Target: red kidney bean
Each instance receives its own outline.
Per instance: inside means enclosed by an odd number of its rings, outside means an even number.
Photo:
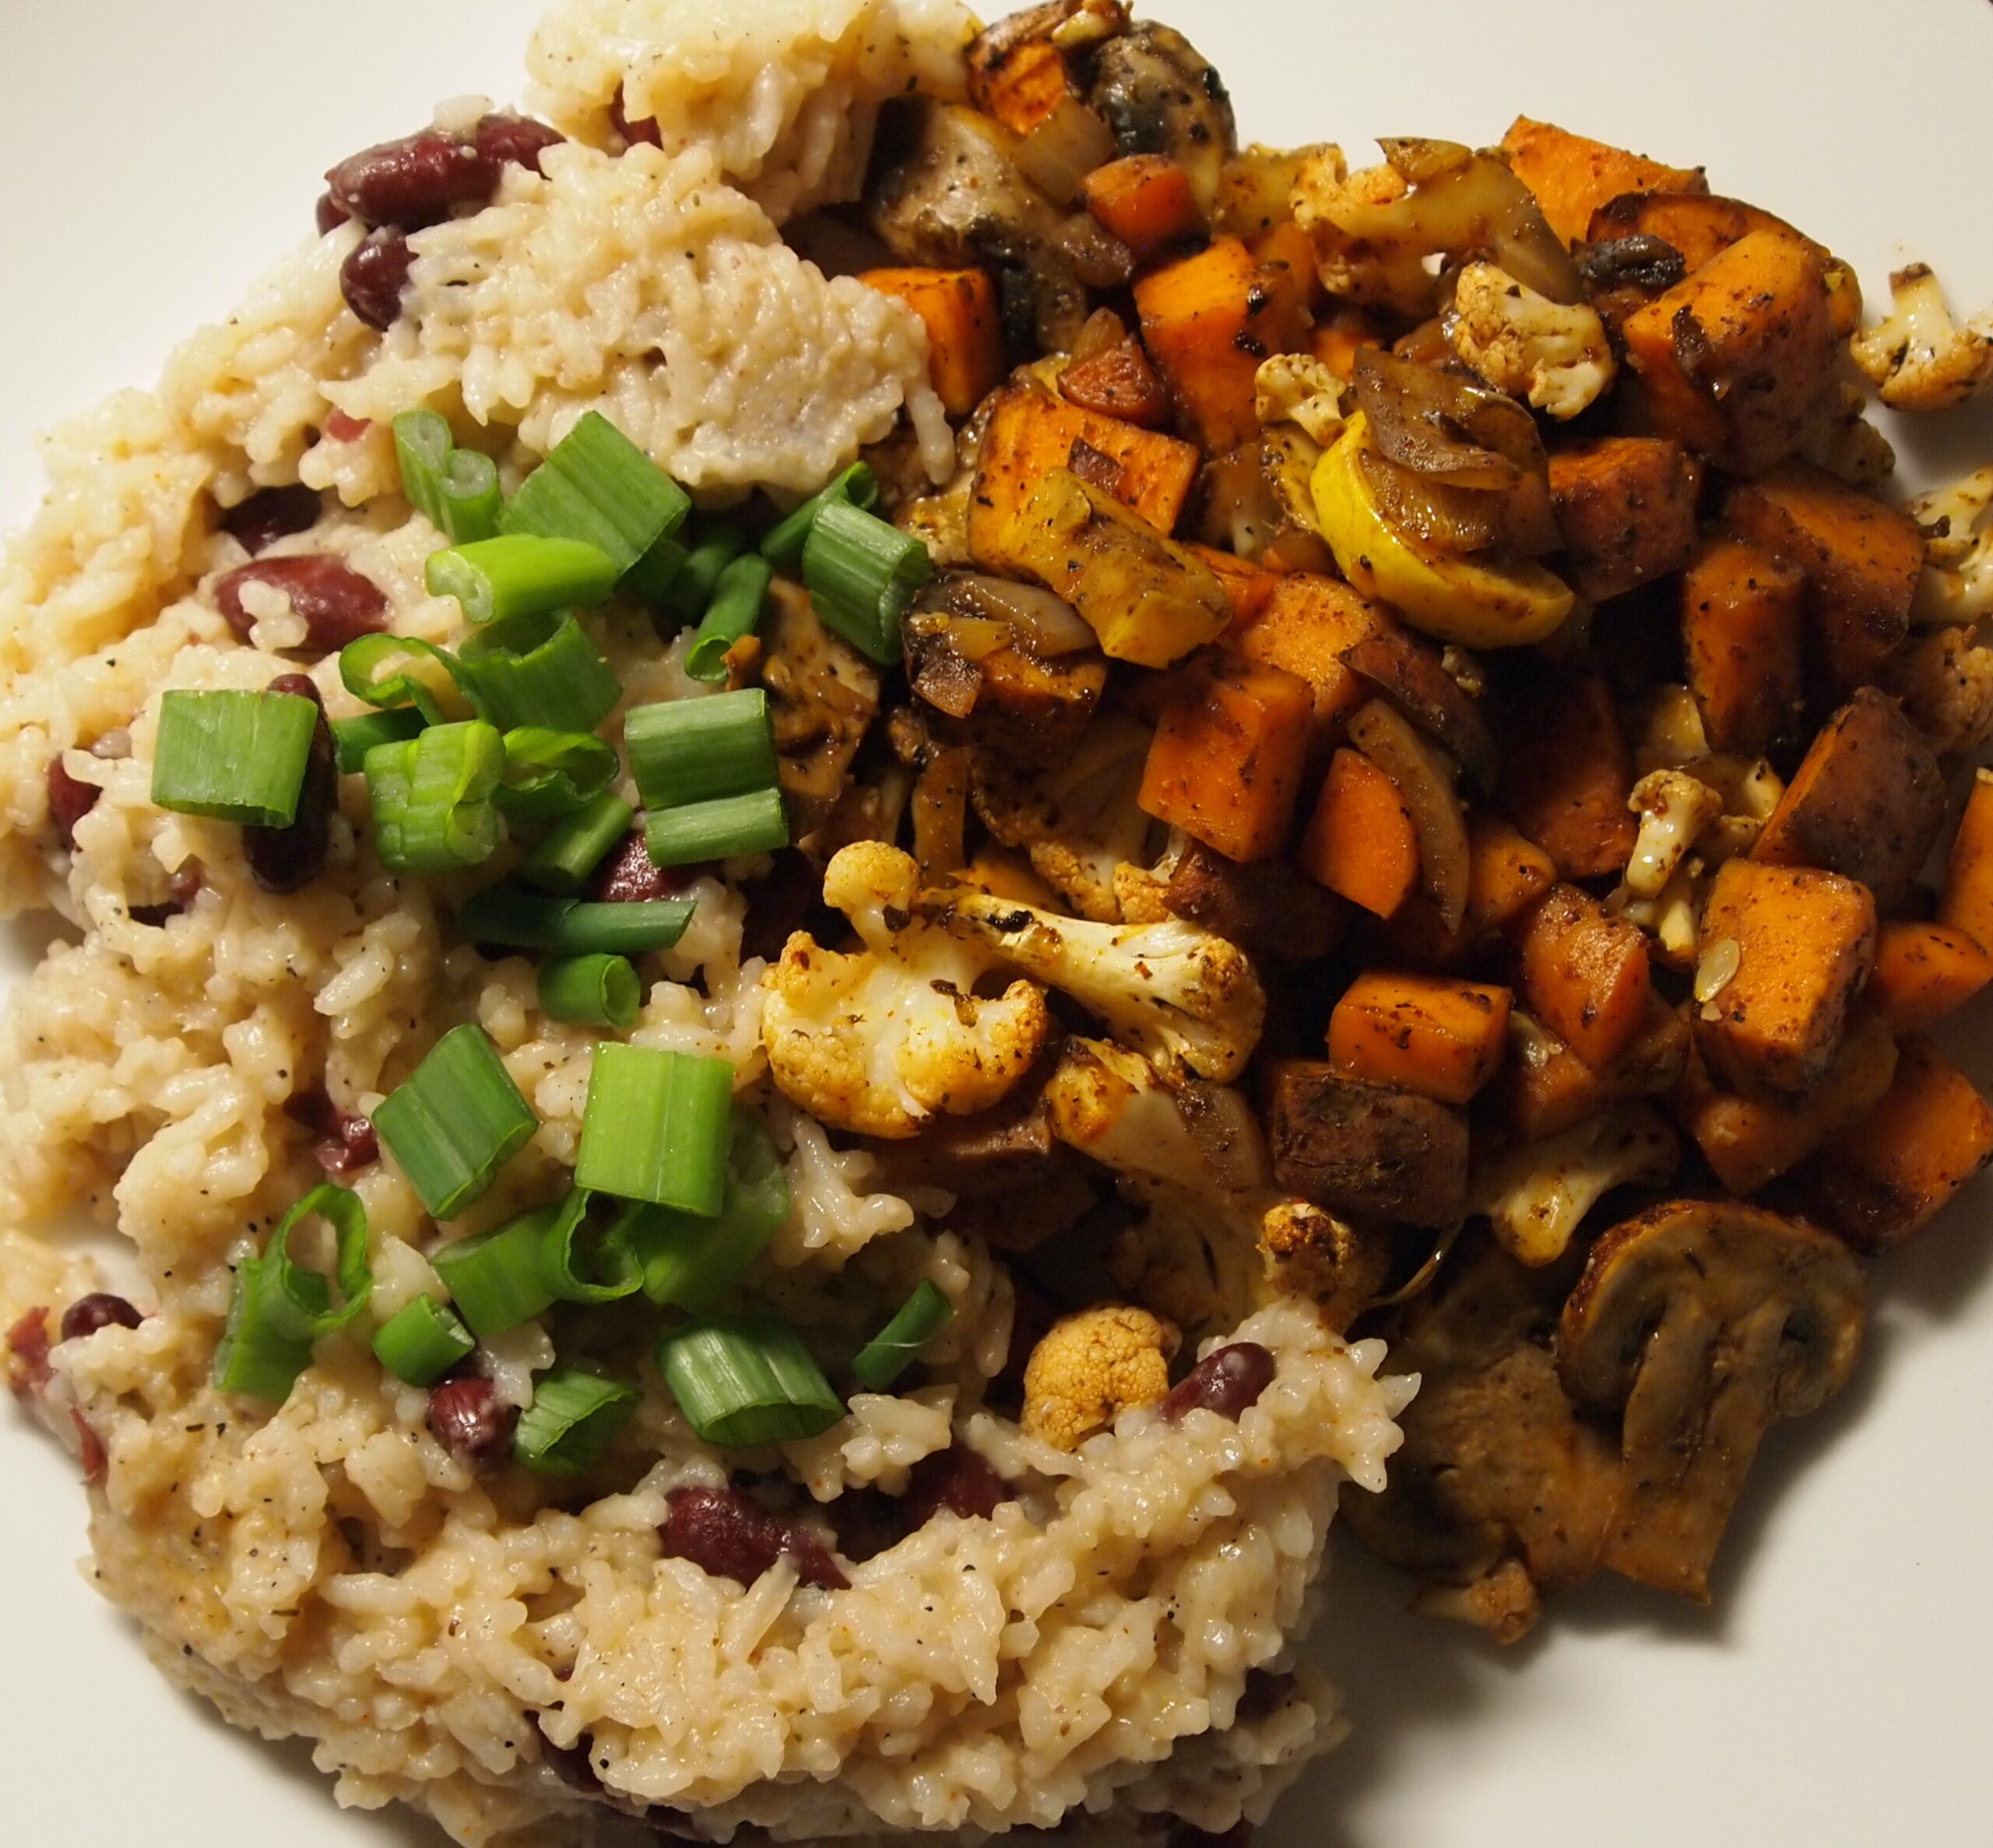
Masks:
[[[175,901],[164,903],[132,905],[128,908],[128,915],[132,922],[149,928],[163,928],[170,919],[181,914],[184,908],[179,901]]]
[[[667,1497],[668,1516],[659,1531],[664,1557],[687,1558],[713,1576],[730,1578],[750,1586],[786,1554],[795,1565],[801,1583],[829,1589],[845,1589],[849,1583],[821,1540],[807,1529],[779,1519],[747,1495],[736,1489],[686,1488],[672,1491]]]
[[[220,514],[218,525],[255,556],[279,539],[311,529],[322,511],[319,492],[301,484],[264,489]]]
[[[631,831],[597,868],[590,887],[590,897],[596,901],[613,903],[639,902],[673,897],[684,889],[705,869],[698,866],[659,867],[650,859],[641,826]]]
[[[987,1517],[1012,1495],[1003,1478],[979,1453],[958,1441],[946,1450],[923,1457],[913,1467],[900,1506],[909,1531],[916,1530],[945,1510],[963,1518]]]
[[[45,1307],[30,1308],[9,1327],[5,1338],[9,1384],[16,1396],[26,1403],[44,1389],[52,1377],[48,1360],[50,1346]]]
[[[320,195],[315,204],[315,219],[318,232],[322,237],[350,220],[351,214],[328,191]]]
[[[323,1091],[314,1091],[294,1094],[283,1105],[285,1113],[319,1138],[313,1151],[315,1158],[328,1174],[343,1179],[379,1159],[378,1135],[367,1115],[339,1110]]]
[[[337,557],[319,553],[258,560],[224,574],[214,585],[218,609],[237,634],[247,641],[256,619],[244,607],[241,592],[248,584],[262,585],[284,593],[308,629],[302,650],[321,655],[335,652],[362,635],[381,631],[385,626],[388,599],[377,585]]]
[[[499,1401],[494,1383],[481,1375],[464,1373],[445,1379],[431,1390],[427,1419],[428,1428],[438,1442],[480,1470],[496,1467],[508,1459],[518,1408]]]
[[[610,111],[612,125],[627,146],[639,144],[660,146],[662,139],[659,125],[653,117],[631,120],[626,114],[625,96],[620,84],[611,102]]]
[[[896,1544],[909,1531],[900,1502],[873,1488],[849,1490],[829,1503],[824,1510],[836,1534],[838,1551],[851,1562],[861,1564]]]
[[[329,197],[335,206],[369,227],[392,227],[405,231],[423,228],[448,216],[452,206],[487,199],[497,180],[497,162],[481,153],[476,142],[431,128],[364,149],[337,164],[325,174]]]
[[[1165,1418],[1174,1423],[1196,1408],[1207,1409],[1236,1421],[1244,1411],[1256,1403],[1276,1377],[1277,1365],[1271,1352],[1257,1343],[1236,1343],[1216,1350],[1197,1363],[1162,1400],[1162,1411]]]
[[[497,111],[481,118],[474,131],[474,145],[481,156],[493,164],[494,190],[498,175],[494,169],[508,163],[522,166],[536,174],[542,171],[540,157],[546,148],[562,143],[566,138],[554,128],[531,118]]]
[[[332,440],[343,443],[355,442],[364,437],[371,426],[371,420],[355,419],[340,409],[333,409],[325,420],[324,427],[325,434]]]
[[[414,255],[405,236],[399,230],[385,229],[371,232],[348,256],[340,269],[341,291],[350,308],[363,323],[379,331],[386,331],[399,317]]]
[[[262,889],[281,896],[301,890],[322,871],[329,849],[331,820],[338,803],[338,774],[335,748],[318,690],[308,676],[294,673],[279,675],[270,683],[269,690],[311,699],[318,712],[295,813],[290,823],[280,826],[245,825],[241,831],[244,854],[251,876]]]
[[[51,820],[65,848],[74,850],[73,831],[78,821],[94,806],[102,792],[99,786],[75,778],[65,771],[60,754],[51,760],[47,773],[47,798]]]
[[[84,1338],[104,1327],[115,1326],[135,1330],[144,1319],[134,1305],[120,1296],[104,1292],[93,1292],[77,1299],[65,1309],[60,1324],[60,1340],[65,1342]]]

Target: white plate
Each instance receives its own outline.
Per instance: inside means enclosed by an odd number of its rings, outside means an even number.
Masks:
[[[1993,1319],[1982,1192],[1881,1272],[1876,1330],[1855,1385],[1823,1417],[1774,1434],[1725,1548],[1712,1611],[1688,1610],[1630,1587],[1603,1585],[1564,1601],[1537,1642],[1502,1655],[1450,1628],[1401,1616],[1401,1587],[1356,1558],[1338,1566],[1321,1647],[1347,1692],[1356,1734],[1313,1775],[1264,1839],[1268,1848],[1622,1848],[1993,1842],[1984,1727],[1993,1709],[1993,1602],[1984,1589],[1993,1502]],[[1277,0],[1158,0],[1228,76],[1247,137],[1277,142],[1415,132],[1487,142],[1521,111],[1709,170],[1714,186],[1783,213],[1857,263],[1873,300],[1893,264],[1930,258],[1964,304],[1993,301],[1985,202],[1993,177],[1993,12],[1981,0],[1429,0],[1418,7]],[[436,99],[474,90],[514,96],[533,0],[346,0],[338,7],[254,0],[9,0],[0,9],[0,171],[9,176],[0,336],[0,522],[17,525],[38,489],[29,434],[112,387],[149,382],[172,342],[230,306],[248,279],[308,227],[321,170],[351,149],[420,124]],[[0,1416],[6,1520],[0,1526],[0,1744],[5,1839],[46,1848],[281,1841],[288,1848],[441,1842],[413,1818],[339,1815],[300,1747],[272,1748],[232,1734],[154,1677],[126,1626],[77,1580],[84,1502],[70,1467],[10,1417]],[[1981,416],[1919,434],[1921,473],[1993,457],[1993,426]]]

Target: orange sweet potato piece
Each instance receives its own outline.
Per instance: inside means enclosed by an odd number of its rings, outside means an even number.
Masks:
[[[1896,1245],[1928,1222],[1993,1154],[1993,1112],[1969,1079],[1924,1039],[1913,1037],[1902,1045],[1892,1083],[1879,1105],[1858,1123],[1845,1128],[1798,1171],[1796,1177],[1810,1212],[1861,1249],[1875,1250]]]
[[[1346,990],[1331,1013],[1327,1037],[1330,1062],[1339,1076],[1405,1091],[1448,1103],[1466,1104],[1494,1075],[1503,1061],[1513,996],[1507,988],[1382,971],[1366,971]]]
[[[1064,402],[1032,381],[1008,386],[995,402],[979,456],[968,518],[968,550],[979,562],[994,560],[1001,553],[1006,533],[1045,477],[1056,469],[1070,469],[1130,508],[1164,535],[1173,530],[1196,476],[1200,458],[1193,444]],[[1074,467],[1076,451],[1085,467]]]
[[[1840,1049],[1850,1008],[1868,977],[1875,954],[1876,917],[1874,898],[1865,887],[1834,873],[1734,859],[1720,868],[1706,901],[1701,929],[1702,957],[1707,967],[1727,941],[1737,944],[1735,973],[1695,1015],[1696,1045],[1717,1077],[1748,1096],[1779,1101],[1803,1098],[1822,1080]]]
[[[1344,747],[1336,750],[1298,855],[1302,867],[1320,884],[1379,917],[1389,919],[1418,885],[1421,868],[1417,835],[1411,817],[1390,777],[1358,750]]]
[[[1981,768],[1977,771],[1950,852],[1944,887],[1938,911],[1939,922],[1961,931],[1981,947],[1993,954],[1993,771]]]
[[[857,279],[903,302],[919,316],[927,329],[930,380],[947,410],[953,416],[965,416],[1002,380],[1004,353],[1000,313],[995,288],[986,272],[980,269],[946,270],[919,268],[895,268],[866,271]]]
[[[1583,1062],[1595,1069],[1607,1066],[1628,1046],[1647,1017],[1651,987],[1647,940],[1636,925],[1607,914],[1597,900],[1575,887],[1561,884],[1552,887],[1521,922],[1517,960],[1520,993],[1529,1012]]]
[[[1475,935],[1506,926],[1548,891],[1556,880],[1556,869],[1548,854],[1495,815],[1478,810],[1469,818],[1470,887],[1466,916],[1466,928]]]
[[[1162,154],[1130,155],[1094,169],[1081,184],[1080,203],[1105,230],[1143,256],[1197,232],[1202,222],[1189,174],[1181,163]]]
[[[1963,931],[1942,923],[1894,919],[1879,926],[1875,961],[1865,996],[1899,1035],[1923,1032],[1961,1007],[1993,979],[1993,957]]]
[[[1668,1091],[1679,1080],[1690,1047],[1689,1029],[1680,1014],[1656,993],[1650,993],[1639,1028],[1618,1056],[1596,1070],[1564,1047],[1538,1059],[1511,1058],[1489,1092],[1501,1118],[1521,1140],[1532,1141],[1561,1132],[1620,1104]]]
[[[1862,687],[1820,730],[1752,849],[1752,859],[1776,864],[1813,866],[1837,872],[1868,886],[1880,910],[1886,912],[1900,904],[1937,838],[1944,818],[1946,785],[1929,743],[1906,720],[1896,701],[1874,687]]]
[[[1682,621],[1688,681],[1713,750],[1754,756],[1794,733],[1803,704],[1802,620],[1805,581],[1801,572],[1761,549],[1732,537],[1717,536],[1704,541],[1683,576],[1681,591]]]
[[[1347,381],[1353,376],[1356,353],[1365,347],[1383,347],[1391,343],[1389,332],[1382,319],[1371,309],[1356,304],[1342,304],[1316,323],[1309,336],[1309,350],[1340,378]]]
[[[1259,435],[1253,381],[1260,361],[1275,353],[1296,350],[1305,341],[1306,280],[1285,265],[1261,265],[1239,238],[1221,236],[1203,251],[1156,270],[1137,282],[1134,292],[1144,343],[1173,389],[1189,427],[1210,453],[1220,454]]]
[[[1137,340],[1131,335],[1127,335],[1096,352],[1078,354],[1060,375],[1059,389],[1067,401],[1084,409],[1147,428],[1159,426],[1168,416],[1169,407],[1166,391]]]
[[[1307,680],[1314,691],[1316,723],[1320,729],[1355,711],[1367,697],[1363,681],[1343,661],[1344,651],[1388,620],[1383,613],[1342,581],[1313,573],[1278,575],[1260,613],[1235,636],[1236,645],[1249,659],[1285,669]]]
[[[1555,520],[1565,546],[1562,574],[1581,595],[1596,603],[1620,594],[1647,580],[1678,570],[1687,562],[1694,548],[1701,468],[1678,444],[1659,437],[1606,437],[1553,452],[1549,458],[1549,483]]]
[[[1616,872],[1623,867],[1634,846],[1638,825],[1626,806],[1633,782],[1632,758],[1605,679],[1597,675],[1567,674],[1546,683],[1543,697],[1533,699],[1511,729],[1493,806],[1506,819],[1549,855],[1562,879],[1584,879]]]
[[[1835,345],[1824,264],[1818,247],[1781,230],[1754,230],[1721,251],[1665,293],[1627,316],[1622,329],[1631,362],[1642,379],[1654,427],[1699,452],[1746,472],[1758,472],[1794,453],[1833,385]]]
[[[1205,564],[1221,581],[1234,606],[1234,629],[1241,629],[1253,623],[1263,612],[1281,581],[1280,576],[1260,565],[1215,547],[1192,543],[1184,548]]]
[[[1076,0],[1056,0],[1004,18],[978,34],[967,48],[969,96],[975,105],[1019,135],[1028,134],[1053,111],[1070,88],[1063,57],[1051,38],[1055,29],[1080,9]]]
[[[1798,568],[1806,579],[1808,626],[1829,677],[1837,689],[1845,693],[1865,683],[1908,634],[1910,610],[1925,558],[1923,535],[1909,517],[1805,462],[1791,462],[1755,481],[1735,483],[1724,497],[1724,518],[1741,537]]]
[[[1521,115],[1509,128],[1501,143],[1513,170],[1534,194],[1546,221],[1567,244],[1585,237],[1594,211],[1622,195],[1650,191],[1707,193],[1707,185],[1701,169],[1678,170],[1613,146]]]
[[[1896,1043],[1880,1013],[1858,1004],[1851,1014],[1840,1050],[1815,1091],[1801,1103],[1787,1105],[1746,1098],[1717,1087],[1699,1057],[1692,1056],[1670,1101],[1675,1115],[1722,1184],[1735,1194],[1748,1195],[1796,1166],[1826,1140],[1864,1116],[1879,1103],[1889,1085],[1897,1062]]]
[[[1278,668],[1241,662],[1217,668],[1199,663],[1181,671],[1162,708],[1137,799],[1141,810],[1243,863],[1278,854],[1287,842],[1305,766],[1312,723],[1313,695],[1306,681]]]

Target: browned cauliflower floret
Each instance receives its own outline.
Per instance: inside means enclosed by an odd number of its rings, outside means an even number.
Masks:
[[[1261,1224],[1260,1245],[1267,1281],[1279,1293],[1315,1298],[1326,1326],[1341,1333],[1380,1293],[1388,1274],[1390,1250],[1388,1234],[1358,1228],[1320,1207],[1299,1200],[1280,1201],[1265,1212]]]
[[[1973,623],[1993,613],[1993,469],[1987,466],[1948,487],[1915,497],[1905,508],[1926,535],[1926,563],[1917,587],[1912,620],[1920,624]]]
[[[1388,307],[1415,317],[1430,313],[1435,283],[1424,262],[1429,249],[1404,201],[1410,189],[1404,178],[1387,165],[1350,172],[1340,148],[1328,146],[1315,156],[1302,170],[1293,199],[1296,221],[1314,236],[1322,281],[1331,293],[1344,299]]]
[[[1169,1390],[1168,1364],[1180,1343],[1176,1328],[1146,1310],[1128,1305],[1105,1304],[1060,1320],[1034,1347],[1025,1369],[1023,1425],[1028,1434],[1069,1451],[1095,1432],[1108,1428],[1124,1409],[1159,1402]]]
[[[1626,888],[1636,898],[1657,898],[1704,829],[1724,813],[1723,796],[1685,770],[1669,768],[1650,771],[1636,784],[1627,805],[1640,818],[1639,834],[1625,874]]]
[[[1993,649],[1975,646],[1972,629],[1949,627],[1925,634],[1890,658],[1878,676],[1882,687],[1900,700],[1907,715],[1939,751],[1946,753],[1975,750],[1993,735]]]
[[[851,955],[824,950],[807,933],[795,933],[766,976],[762,1035],[774,1080],[790,1100],[826,1124],[884,1138],[912,1137],[937,1113],[966,1114],[993,1105],[1026,1072],[1050,1031],[1044,994],[1029,981],[1016,980],[996,999],[977,999],[972,987],[997,961],[972,940],[956,936],[915,915],[919,871],[912,856],[881,841],[861,841],[841,849],[825,870],[825,902],[847,913],[866,947]]]
[[[1891,276],[1892,311],[1881,322],[1852,336],[1849,352],[1886,404],[1900,409],[1933,410],[1952,406],[1974,395],[1993,380],[1993,328],[1984,315],[1962,325],[1953,318],[1935,274],[1926,264],[1916,263]]]
[[[1568,420],[1588,407],[1612,382],[1615,368],[1608,337],[1599,314],[1588,305],[1555,304],[1489,262],[1468,264],[1458,275],[1453,304],[1444,319],[1445,337],[1457,357],[1492,388],[1520,399],[1559,420]]]

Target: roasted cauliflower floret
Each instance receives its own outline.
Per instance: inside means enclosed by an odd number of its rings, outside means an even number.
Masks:
[[[828,1125],[885,1138],[912,1137],[936,1113],[972,1113],[996,1104],[1026,1072],[1051,1030],[1043,993],[1028,980],[1014,980],[998,999],[977,999],[971,989],[996,961],[972,940],[954,934],[916,915],[919,871],[912,857],[881,841],[861,841],[841,849],[825,870],[824,900],[849,916],[866,947],[850,955],[825,950],[802,931],[790,936],[779,961],[766,973],[762,1035],[775,1082],[792,1101]]]
[[[1263,1217],[1260,1242],[1265,1274],[1271,1286],[1281,1294],[1312,1297],[1317,1302],[1326,1326],[1340,1333],[1381,1292],[1388,1273],[1390,1251],[1387,1234],[1357,1228],[1307,1201],[1296,1200],[1277,1202]]]
[[[1434,290],[1433,279],[1424,264],[1429,250],[1409,209],[1403,206],[1410,189],[1403,177],[1387,164],[1350,172],[1339,146],[1324,146],[1302,169],[1292,200],[1296,221],[1314,237],[1321,279],[1331,293],[1346,300],[1387,307],[1418,318],[1430,312]]]
[[[1169,1077],[1187,1073],[1223,1084],[1238,1076],[1257,1045],[1264,1019],[1265,995],[1247,957],[1237,947],[1200,927],[1176,919],[1155,924],[1109,926],[1068,919],[959,887],[924,900],[937,923],[1078,1000]]]
[[[1067,1451],[1076,1449],[1086,1438],[1110,1426],[1124,1409],[1157,1403],[1168,1393],[1168,1365],[1181,1339],[1174,1326],[1148,1311],[1128,1305],[1107,1304],[1081,1311],[1056,1323],[1034,1347],[1025,1369],[1023,1427],[1028,1434]]]
[[[1993,505],[1993,466],[1979,469],[1948,488],[1932,491],[1909,501],[1905,508],[1926,535],[1926,563],[1917,588],[1912,620],[1921,624],[1974,623],[1993,613],[1993,525],[1987,518]]]
[[[1673,1179],[1679,1164],[1680,1147],[1674,1132],[1651,1107],[1636,1105],[1588,1119],[1554,1136],[1503,1151],[1478,1166],[1470,1193],[1471,1208],[1490,1217],[1496,1238],[1520,1262],[1534,1267],[1550,1264],[1562,1254],[1587,1213],[1612,1188],[1639,1182],[1663,1186]]]
[[[1304,354],[1276,354],[1262,363],[1255,376],[1255,412],[1262,426],[1292,422],[1317,444],[1325,448],[1339,436],[1344,421],[1341,409],[1341,395],[1350,381],[1338,376],[1324,361]]]
[[[1656,898],[1705,828],[1724,813],[1722,794],[1684,771],[1662,768],[1643,777],[1633,789],[1628,806],[1640,818],[1639,832],[1625,875],[1626,888],[1639,898]]]
[[[1452,307],[1443,319],[1446,337],[1455,355],[1492,387],[1521,399],[1559,421],[1573,417],[1594,402],[1612,381],[1615,369],[1608,337],[1598,313],[1584,304],[1566,306],[1552,301],[1489,262],[1477,262],[1465,265],[1458,276]]]
[[[1993,380],[1993,316],[1981,315],[1962,325],[1953,318],[1935,274],[1927,265],[1917,262],[1891,275],[1892,311],[1883,321],[1851,336],[1849,353],[1886,404],[1899,409],[1934,410],[1952,406],[1974,395]]]
[[[1908,718],[1941,754],[1975,750],[1993,735],[1993,649],[1974,645],[1974,631],[1963,627],[1935,630],[1918,638],[1886,662],[1877,676],[1884,689],[1898,697]]]

